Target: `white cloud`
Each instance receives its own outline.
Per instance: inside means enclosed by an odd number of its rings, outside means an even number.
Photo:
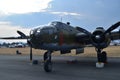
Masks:
[[[74,16],[83,16],[81,14],[72,12],[50,12],[51,14],[55,14],[61,16],[65,16],[69,15]]]
[[[0,37],[10,37],[19,36],[16,31],[19,30],[23,32],[27,35],[29,35],[29,33],[30,29],[19,27],[21,26],[15,26],[11,24],[13,23],[7,22],[0,22]]]
[[[5,14],[9,15],[10,14],[21,14],[33,12],[39,12],[43,11],[49,7],[49,3],[53,0],[0,0],[0,13],[1,15]]]
[[[2,21],[1,20],[0,25],[10,25],[11,23],[7,21]]]

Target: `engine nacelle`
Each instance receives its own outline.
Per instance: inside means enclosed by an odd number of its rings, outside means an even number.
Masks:
[[[106,48],[110,43],[110,38],[109,34],[104,35],[105,30],[103,29],[105,28],[100,27],[96,28],[96,29],[93,33],[91,37],[92,37],[91,40],[92,38],[92,42],[95,47],[101,49]]]

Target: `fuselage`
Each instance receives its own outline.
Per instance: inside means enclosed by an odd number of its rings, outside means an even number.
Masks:
[[[30,31],[30,41],[33,47],[37,49],[53,50],[66,50],[64,49],[68,50],[75,49],[83,47],[83,45],[81,42],[82,45],[78,44],[76,41],[76,34],[81,32],[76,29],[76,28],[64,23],[55,21],[56,22],[53,22],[49,25],[48,26],[40,27]]]

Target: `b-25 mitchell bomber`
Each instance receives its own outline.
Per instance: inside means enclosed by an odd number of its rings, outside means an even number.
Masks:
[[[84,52],[84,48],[86,45],[90,45],[94,46],[97,53],[97,58],[98,62],[102,62],[103,63],[107,62],[107,56],[105,51],[102,50],[107,47],[108,47],[111,41],[112,40],[116,40],[120,39],[120,30],[118,31],[114,31],[114,32],[112,31],[120,26],[120,21],[116,23],[110,27],[106,30],[102,27],[98,27],[92,32],[90,32],[80,27],[75,27],[71,26],[69,22],[67,24],[62,22],[54,21],[53,23],[52,21],[50,25],[36,28],[30,31],[30,35],[28,36],[26,36],[23,32],[19,31],[16,32],[21,36],[19,37],[8,37],[0,38],[1,39],[27,39],[27,41],[30,46],[30,60],[32,60],[32,48],[39,49],[47,50],[47,52],[45,52],[43,57],[44,59],[44,70],[47,72],[51,72],[52,70],[52,66],[51,55],[53,51],[59,51],[62,53],[60,54],[65,54],[71,52],[72,49],[76,49],[76,54],[82,53]]]

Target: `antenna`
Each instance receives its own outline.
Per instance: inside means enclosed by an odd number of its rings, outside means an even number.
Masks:
[[[60,19],[61,23],[62,21],[62,16]]]

